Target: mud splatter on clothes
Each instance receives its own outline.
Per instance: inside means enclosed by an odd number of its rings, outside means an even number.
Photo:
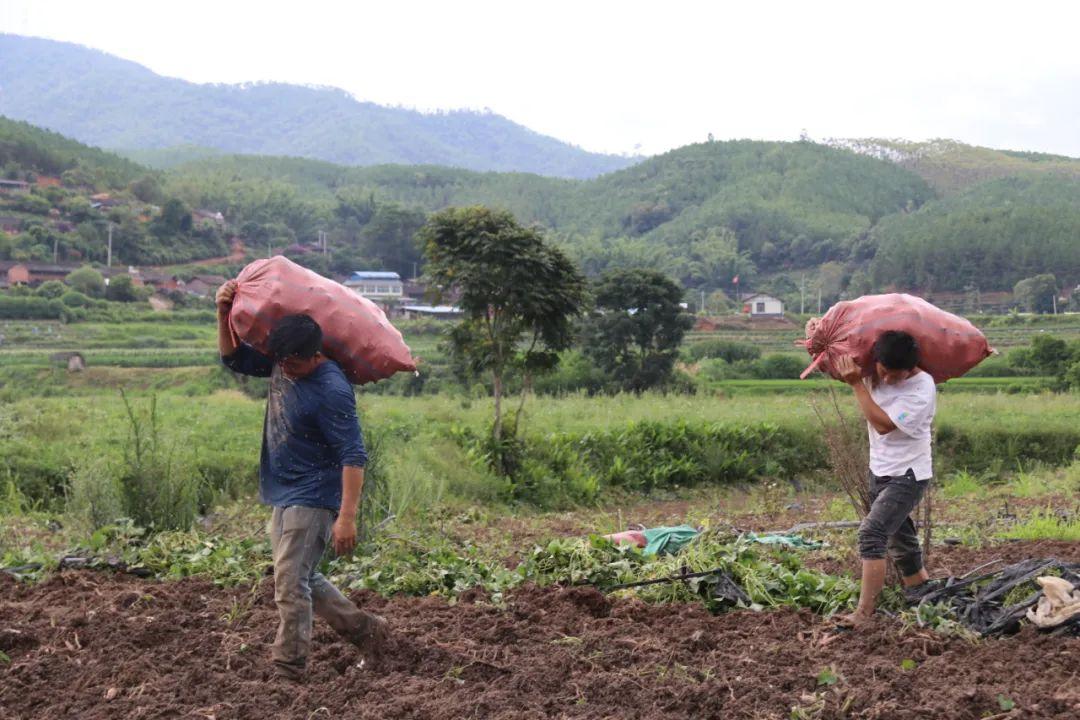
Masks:
[[[299,379],[289,379],[271,359],[246,345],[241,345],[235,354],[222,359],[225,365],[236,372],[270,379],[260,462],[260,494],[264,503],[277,507],[300,506],[339,509],[341,500],[341,471],[343,466],[364,467],[367,459],[357,414],[354,392],[339,365],[328,359],[307,376]]]

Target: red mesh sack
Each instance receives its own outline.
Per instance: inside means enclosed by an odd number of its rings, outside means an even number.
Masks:
[[[803,379],[817,368],[837,379],[834,362],[840,356],[851,354],[867,376],[873,371],[872,348],[878,337],[885,331],[896,330],[906,332],[915,338],[919,346],[920,368],[930,374],[937,383],[963,375],[993,352],[982,332],[968,321],[938,308],[921,298],[906,294],[866,295],[855,300],[836,303],[823,317],[811,319],[807,324],[805,346],[813,360],[802,374]]]
[[[338,283],[296,264],[282,256],[250,262],[236,278],[238,284],[229,319],[233,335],[263,353],[268,353],[267,340],[273,325],[284,316],[303,313],[312,317],[323,330],[323,352],[338,363],[351,383],[362,384],[386,378],[399,371],[414,371],[416,362],[398,330],[391,325],[382,309],[369,300]]]
[[[631,530],[602,536],[617,545],[626,544],[642,548],[646,547],[648,543],[647,539],[643,532]]]

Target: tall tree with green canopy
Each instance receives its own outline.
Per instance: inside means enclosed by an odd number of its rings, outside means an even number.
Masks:
[[[561,250],[547,243],[539,230],[521,226],[510,212],[478,206],[446,209],[432,216],[419,233],[427,263],[426,275],[440,292],[455,290],[461,294],[457,302],[466,317],[451,333],[450,350],[477,372],[490,372],[494,390],[494,422],[491,436],[498,446],[503,434],[502,398],[508,373],[519,368],[528,379],[534,372],[552,368],[558,363],[558,352],[567,349],[573,341],[572,320],[581,313],[586,294],[585,281],[577,268]],[[517,414],[511,430],[517,432]]]
[[[376,209],[362,232],[366,252],[369,256],[380,258],[387,268],[397,272],[403,277],[412,277],[412,271],[421,258],[414,240],[415,233],[425,224],[425,213],[420,210],[407,208],[389,203],[382,203],[377,205]]]
[[[135,302],[138,298],[138,294],[131,276],[126,274],[120,274],[111,278],[105,293],[106,299],[121,302]]]
[[[637,392],[664,385],[670,380],[681,342],[694,321],[680,307],[683,290],[679,285],[661,273],[653,270],[634,269],[613,271],[601,277],[595,287],[596,312],[588,319],[585,352],[614,377],[621,390]]]
[[[192,227],[192,221],[190,211],[181,200],[174,198],[167,201],[163,207],[156,226],[160,234],[168,234],[186,232],[190,231]]]
[[[89,266],[84,266],[73,271],[66,276],[65,283],[70,287],[79,292],[92,297],[99,297],[103,295],[105,291],[105,286],[104,279],[101,273]]]
[[[1057,280],[1053,274],[1042,274],[1023,279],[1016,283],[1013,291],[1015,299],[1029,312],[1042,313],[1048,313],[1053,311],[1054,303],[1054,296],[1057,291]]]

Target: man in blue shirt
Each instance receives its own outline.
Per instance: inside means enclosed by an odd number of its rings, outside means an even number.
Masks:
[[[270,356],[235,341],[227,322],[237,284],[230,280],[217,291],[218,343],[223,364],[238,373],[270,379],[260,461],[260,495],[263,502],[273,507],[270,530],[273,550],[275,598],[281,620],[272,650],[275,672],[288,679],[301,680],[311,644],[312,611],[325,619],[339,634],[371,654],[377,654],[387,633],[386,620],[358,609],[317,570],[329,541],[339,555],[354,548],[357,534],[356,518],[367,459],[357,418],[354,392],[338,364],[321,354],[322,328],[307,314],[282,317],[269,336]]]

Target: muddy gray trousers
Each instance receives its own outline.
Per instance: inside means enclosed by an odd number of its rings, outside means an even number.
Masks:
[[[869,486],[871,505],[869,512],[860,525],[858,536],[860,557],[866,559],[891,558],[903,576],[908,577],[917,573],[923,568],[922,554],[915,524],[910,517],[929,484],[929,480],[917,481],[913,472],[909,470],[905,475],[888,477],[869,474]]]
[[[367,614],[361,611],[324,577],[317,569],[329,542],[337,512],[328,509],[296,506],[286,508],[274,507],[270,528],[274,567],[275,600],[279,613],[280,621],[272,652],[272,659],[283,673],[299,675],[305,667],[311,644],[313,611],[325,620],[339,634],[351,640],[364,625]]]

